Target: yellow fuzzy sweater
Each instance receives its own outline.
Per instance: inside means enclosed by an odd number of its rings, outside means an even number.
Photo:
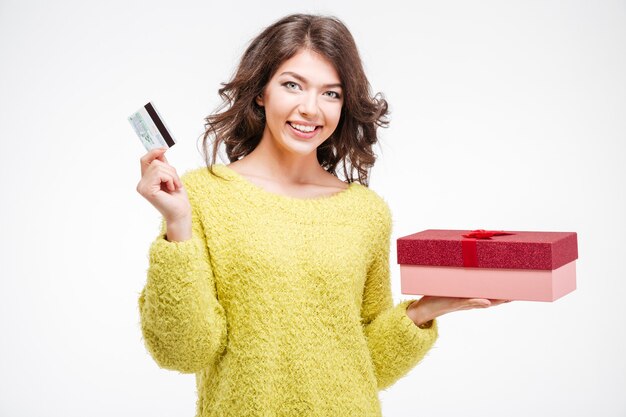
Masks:
[[[222,178],[210,174],[206,167],[189,170],[181,176],[192,206],[193,237],[179,242],[165,240],[166,224],[162,219],[160,233],[150,246],[147,280],[138,300],[142,334],[146,348],[160,367],[185,373],[195,373],[198,394],[196,417],[223,416],[290,416],[357,417],[381,416],[378,391],[387,388],[409,372],[425,355],[437,338],[437,320],[427,329],[418,328],[405,312],[412,299],[393,304],[390,281],[389,255],[392,224],[391,212],[386,202],[370,188],[355,182],[335,195],[305,199],[276,194],[262,188],[223,164],[215,164],[214,169]]]

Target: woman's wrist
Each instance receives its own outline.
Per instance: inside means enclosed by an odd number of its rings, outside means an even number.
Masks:
[[[406,313],[411,320],[415,323],[415,325],[421,328],[427,328],[431,327],[433,318],[432,315],[426,308],[424,304],[420,304],[420,300],[414,300],[407,308]]]
[[[166,234],[165,238],[169,241],[185,241],[191,239],[192,235],[192,221],[191,216],[184,218],[179,220],[166,223]]]

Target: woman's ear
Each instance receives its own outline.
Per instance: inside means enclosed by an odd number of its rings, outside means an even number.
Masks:
[[[263,104],[263,100],[262,93],[260,94],[255,98],[255,102],[260,106],[261,106],[265,105]]]

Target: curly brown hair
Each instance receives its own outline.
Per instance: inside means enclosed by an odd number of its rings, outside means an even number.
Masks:
[[[367,78],[354,40],[349,30],[338,18],[332,16],[305,14],[293,14],[284,17],[267,27],[249,44],[231,81],[222,85],[218,92],[223,101],[212,114],[205,118],[205,129],[202,142],[204,158],[210,173],[215,175],[212,167],[215,163],[219,147],[223,141],[230,163],[252,152],[261,140],[265,125],[265,109],[257,104],[255,100],[283,62],[289,59],[301,50],[308,50],[322,55],[333,64],[344,86],[344,100],[338,125],[330,137],[317,148],[317,158],[320,165],[328,172],[337,177],[336,171],[338,164],[342,163],[344,175],[348,183],[353,182],[352,171],[356,168],[359,183],[368,187],[369,171],[377,158],[372,149],[373,145],[378,142],[376,131],[378,126],[388,127],[389,121],[384,118],[389,112],[387,102],[382,94],[371,95],[371,87]],[[211,162],[209,158],[208,144],[210,135],[215,137]],[[219,114],[226,106],[230,107]]]

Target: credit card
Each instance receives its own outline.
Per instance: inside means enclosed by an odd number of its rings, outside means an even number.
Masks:
[[[148,102],[147,104],[128,117],[129,122],[142,142],[145,148],[149,151],[155,148],[165,147],[170,148],[176,143],[173,137],[160,116],[160,115],[152,103]]]

